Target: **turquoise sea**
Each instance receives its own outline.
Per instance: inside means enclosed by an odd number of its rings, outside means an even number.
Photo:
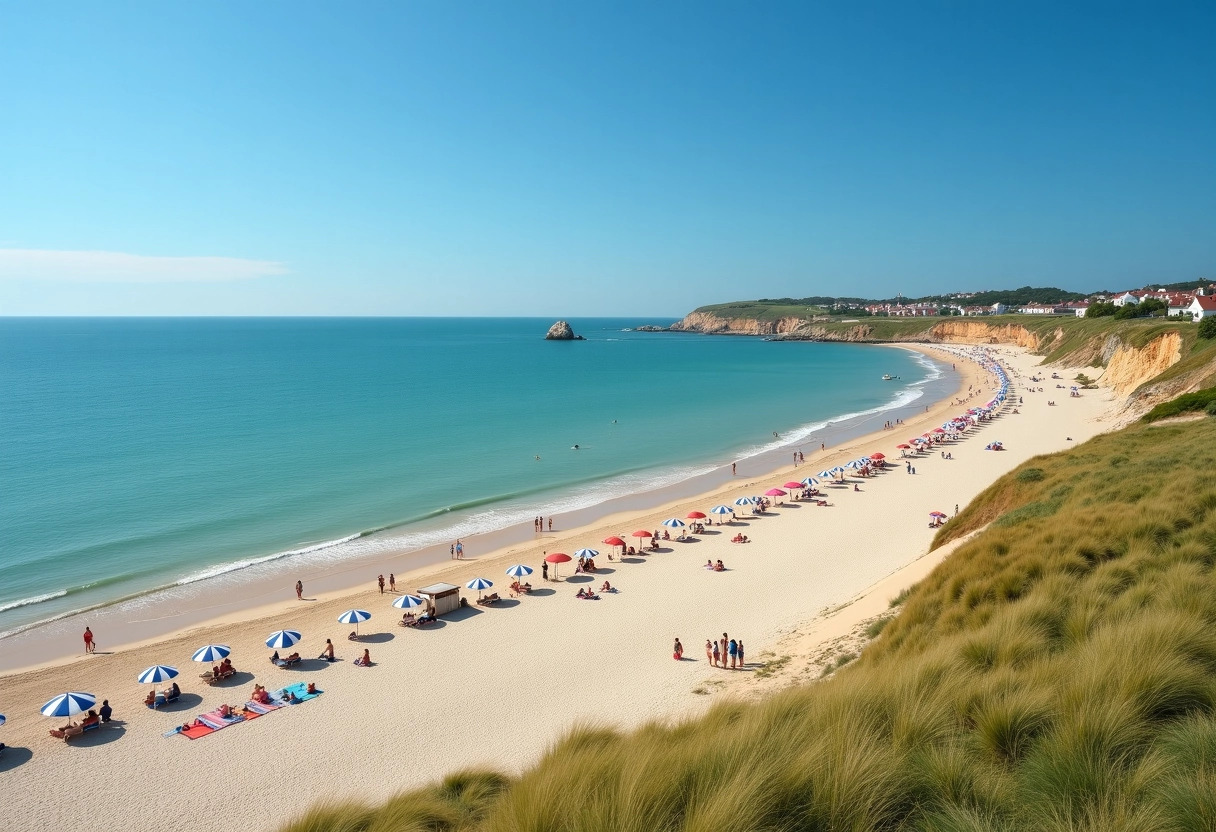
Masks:
[[[759,339],[632,331],[655,320],[571,319],[583,342],[544,342],[551,319],[0,319],[0,634],[75,610],[171,586],[203,581],[281,558],[341,560],[376,547],[418,547],[656,488],[777,447],[795,447],[826,421],[911,403],[941,371],[911,352],[855,345],[770,342]]]

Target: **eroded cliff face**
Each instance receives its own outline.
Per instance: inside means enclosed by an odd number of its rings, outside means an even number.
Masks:
[[[789,333],[806,323],[805,319],[794,317],[781,318],[774,321],[762,321],[752,318],[722,318],[711,313],[693,312],[669,328],[674,331],[697,332],[711,334],[770,335]]]
[[[929,332],[931,340],[947,343],[978,344],[1011,344],[1026,348],[1032,351],[1039,351],[1041,344],[1040,337],[1020,325],[1012,324],[994,325],[978,321],[960,320],[943,321],[934,325]]]
[[[1178,362],[1181,358],[1182,338],[1176,331],[1162,335],[1140,348],[1131,347],[1121,342],[1111,350],[1106,368],[1100,380],[1121,395],[1130,393]]]

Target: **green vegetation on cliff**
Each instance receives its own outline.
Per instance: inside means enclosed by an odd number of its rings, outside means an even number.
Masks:
[[[857,660],[824,681],[789,689],[757,704],[725,702],[702,718],[671,726],[653,724],[628,733],[589,728],[573,732],[517,778],[482,772],[464,773],[374,808],[350,805],[316,809],[288,828],[294,832],[444,830],[625,830],[730,830],[1003,830],[1183,832],[1216,828],[1216,419],[1162,426],[1136,425],[1059,454],[1033,459],[991,486],[938,535],[938,545],[991,524],[957,550],[911,592],[894,618]]]

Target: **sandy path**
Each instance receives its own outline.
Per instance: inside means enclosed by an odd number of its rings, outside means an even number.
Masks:
[[[952,513],[1005,471],[1036,454],[1059,450],[1095,434],[1113,398],[1103,390],[1072,400],[1045,381],[1046,393],[1027,394],[1020,415],[1006,415],[950,448],[955,459],[921,458],[914,477],[898,468],[861,484],[861,493],[832,489],[830,508],[790,506],[741,527],[755,542],[733,546],[726,531],[631,563],[613,564],[593,581],[609,580],[622,591],[598,601],[576,600],[576,580],[543,585],[548,594],[489,609],[474,608],[424,632],[389,626],[389,597],[367,592],[308,604],[280,604],[271,619],[221,623],[152,645],[0,678],[0,710],[10,717],[0,736],[11,747],[0,760],[6,782],[6,827],[135,830],[272,829],[318,798],[353,796],[375,801],[461,766],[484,764],[511,771],[530,762],[569,725],[585,720],[631,727],[646,719],[694,716],[714,698],[691,693],[716,674],[704,661],[704,639],[727,632],[746,641],[750,659],[819,612],[851,599],[924,554],[932,537],[927,515],[932,508]],[[244,701],[253,679],[228,688],[198,687],[188,655],[208,640],[232,644],[234,661],[266,686],[312,680],[327,692],[317,699],[195,741],[160,734],[196,713]],[[316,656],[325,637],[339,637],[348,630],[333,619],[351,605],[369,608],[376,616],[365,631],[391,630],[369,645],[376,667],[353,667],[354,646],[337,640],[341,663],[282,672],[267,665],[261,640],[280,625],[304,631],[303,655]],[[50,739],[36,708],[52,694],[81,688],[110,698],[124,724],[97,732],[71,747]],[[662,519],[762,490],[791,478],[789,468],[753,485],[738,482],[726,491],[543,543],[545,549],[569,551],[615,533],[655,527]],[[139,705],[135,673],[156,661],[181,667],[188,700],[177,712],[151,712]],[[894,445],[960,409],[947,404],[908,426],[808,460],[796,478],[876,449],[895,457]],[[460,583],[479,573],[505,588],[503,569],[512,562],[539,563],[539,545],[451,566],[430,577]],[[1003,348],[1002,360],[1024,376],[1039,358]],[[670,656],[672,637],[679,635],[688,659],[677,665]],[[707,558],[724,560],[730,571],[716,574],[701,568]],[[1010,450],[986,453],[982,446],[998,437]],[[398,584],[414,588],[420,581],[403,575]],[[89,794],[122,794],[117,799],[89,799]]]

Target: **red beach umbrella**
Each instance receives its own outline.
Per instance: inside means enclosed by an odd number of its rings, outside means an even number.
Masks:
[[[933,429],[933,433],[938,434],[942,434],[946,432],[943,428],[938,427]]]
[[[699,511],[691,511],[686,515],[686,519],[704,519],[708,516],[704,513]]]
[[[929,513],[929,516],[936,517],[946,517],[947,515],[942,512],[938,511],[933,511]]]
[[[922,438],[932,438],[932,437],[931,433],[925,432],[927,433],[922,434]]]
[[[897,449],[910,449],[911,445],[904,443],[900,443],[902,444],[896,445]]]
[[[621,537],[611,536],[603,540],[604,544],[615,546],[625,546],[625,541],[620,538]]]
[[[558,576],[557,565],[564,562],[568,562],[572,560],[570,556],[564,553],[557,552],[550,554],[545,557],[545,561],[555,565],[554,574],[555,579]]]
[[[653,536],[651,532],[646,530],[638,530],[633,532],[631,536],[638,538],[649,538]]]
[[[880,452],[870,455],[870,459],[881,460],[885,459],[885,455]]]

